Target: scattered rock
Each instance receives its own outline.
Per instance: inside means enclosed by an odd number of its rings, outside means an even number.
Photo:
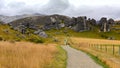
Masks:
[[[40,30],[35,31],[34,34],[40,34],[38,33],[43,32],[43,30],[42,30],[38,29]]]
[[[49,36],[42,30],[38,30],[34,32],[34,34],[38,34],[40,37],[47,38]]]
[[[61,28],[65,27],[65,25],[66,24],[62,23],[60,24],[59,25],[60,29]]]
[[[39,35],[40,36],[44,38],[47,38],[48,36],[44,31],[42,32],[40,32]]]
[[[115,40],[115,37],[108,37],[108,40]]]

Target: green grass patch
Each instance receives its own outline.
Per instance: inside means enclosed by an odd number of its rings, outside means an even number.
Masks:
[[[98,32],[100,31],[96,28],[93,30],[89,31],[77,32],[71,29],[67,28],[63,28],[59,30],[53,29],[46,31],[47,34],[51,37],[56,37],[63,36],[67,36],[68,35],[72,37],[76,37],[89,38],[102,39],[108,39],[112,37],[113,38],[116,40],[120,40],[120,32],[116,31],[113,31],[113,30],[109,32]]]
[[[53,62],[50,66],[50,68],[66,68],[67,62],[67,53],[61,46],[57,46],[58,51],[55,56],[54,58],[55,58]]]

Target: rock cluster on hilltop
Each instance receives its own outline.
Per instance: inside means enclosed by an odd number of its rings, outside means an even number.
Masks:
[[[114,24],[114,20],[112,19],[107,20],[107,18],[103,17],[102,17],[99,24],[100,26],[100,30],[104,32],[107,32],[111,30],[111,26],[115,25]]]
[[[111,30],[111,26],[114,25],[114,20],[112,19],[106,20],[108,19],[104,17],[100,19],[99,24],[98,24],[96,20],[92,18],[87,18],[86,16],[72,17],[73,18],[66,16],[60,15],[54,14],[56,15],[52,15],[36,16],[28,17],[14,21],[13,21],[10,23],[9,24],[12,28],[19,31],[23,33],[25,33],[26,29],[28,28],[32,29],[36,31],[35,34],[38,30],[39,31],[37,34],[43,37],[47,37],[46,33],[43,31],[51,29],[56,29],[58,30],[62,28],[67,27],[74,30],[75,31],[79,32],[86,31],[94,29],[94,28],[92,27],[97,26],[99,25],[100,29],[99,27],[100,31],[107,32]],[[42,30],[42,32],[40,31],[39,30]]]

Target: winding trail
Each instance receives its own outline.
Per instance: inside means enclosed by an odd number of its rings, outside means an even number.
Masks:
[[[103,67],[97,64],[86,54],[85,53],[72,48],[71,47],[67,45],[68,46],[62,46],[64,50],[65,49],[67,52],[68,57],[67,62],[67,68],[103,68]]]

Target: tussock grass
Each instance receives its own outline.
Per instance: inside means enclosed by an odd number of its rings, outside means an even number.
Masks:
[[[58,51],[55,45],[51,44],[53,45],[49,44],[51,45],[36,44],[27,42],[15,42],[17,43],[13,42],[0,42],[0,68],[50,68],[49,66],[52,62],[54,59],[54,57]]]
[[[96,44],[106,44],[113,45],[111,44],[116,45],[120,44],[120,41],[118,40],[111,40],[99,39],[94,39],[86,38],[82,38],[72,37],[73,40],[74,38],[74,43],[83,43]]]

